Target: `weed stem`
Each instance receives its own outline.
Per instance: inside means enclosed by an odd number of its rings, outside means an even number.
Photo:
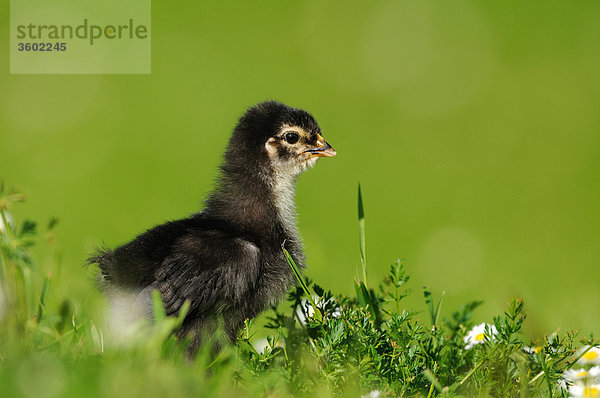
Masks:
[[[500,345],[501,344],[497,344],[475,367],[471,369],[463,379],[459,382],[459,386],[461,386],[471,377],[474,372],[478,370],[497,349]]]

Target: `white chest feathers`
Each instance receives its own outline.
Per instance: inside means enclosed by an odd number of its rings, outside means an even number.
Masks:
[[[295,194],[295,177],[287,175],[277,175],[274,182],[273,189],[273,196],[274,204],[277,210],[280,219],[286,228],[291,229],[287,232],[294,234],[296,233],[296,215],[294,198]]]

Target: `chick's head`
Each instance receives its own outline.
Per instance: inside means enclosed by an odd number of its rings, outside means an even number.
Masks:
[[[264,160],[268,162],[275,173],[296,175],[314,165],[320,157],[331,157],[336,156],[336,152],[324,139],[320,128],[314,117],[304,110],[292,108],[274,101],[270,101],[259,104],[248,110],[240,120],[233,138],[239,141],[237,145],[242,145],[256,150]]]

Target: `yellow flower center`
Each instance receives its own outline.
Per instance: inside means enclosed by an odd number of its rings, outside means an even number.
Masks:
[[[475,340],[478,341],[483,341],[485,336],[484,333],[480,333],[475,336]]]
[[[589,351],[583,355],[583,359],[588,360],[594,360],[598,358],[598,353],[595,351],[591,351],[591,350]]]
[[[586,377],[588,373],[586,373],[588,372],[584,370],[580,372],[576,375],[579,377]]]
[[[533,351],[535,352],[533,353],[537,353],[536,354],[541,352],[542,348],[541,346],[536,346]]]
[[[587,398],[596,398],[600,397],[600,389],[599,389],[595,387],[586,387],[583,393],[583,396]]]

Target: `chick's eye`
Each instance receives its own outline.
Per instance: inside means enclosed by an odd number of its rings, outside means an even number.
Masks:
[[[287,132],[285,135],[285,140],[290,144],[294,144],[298,142],[299,138],[299,137],[298,133],[294,132]]]

